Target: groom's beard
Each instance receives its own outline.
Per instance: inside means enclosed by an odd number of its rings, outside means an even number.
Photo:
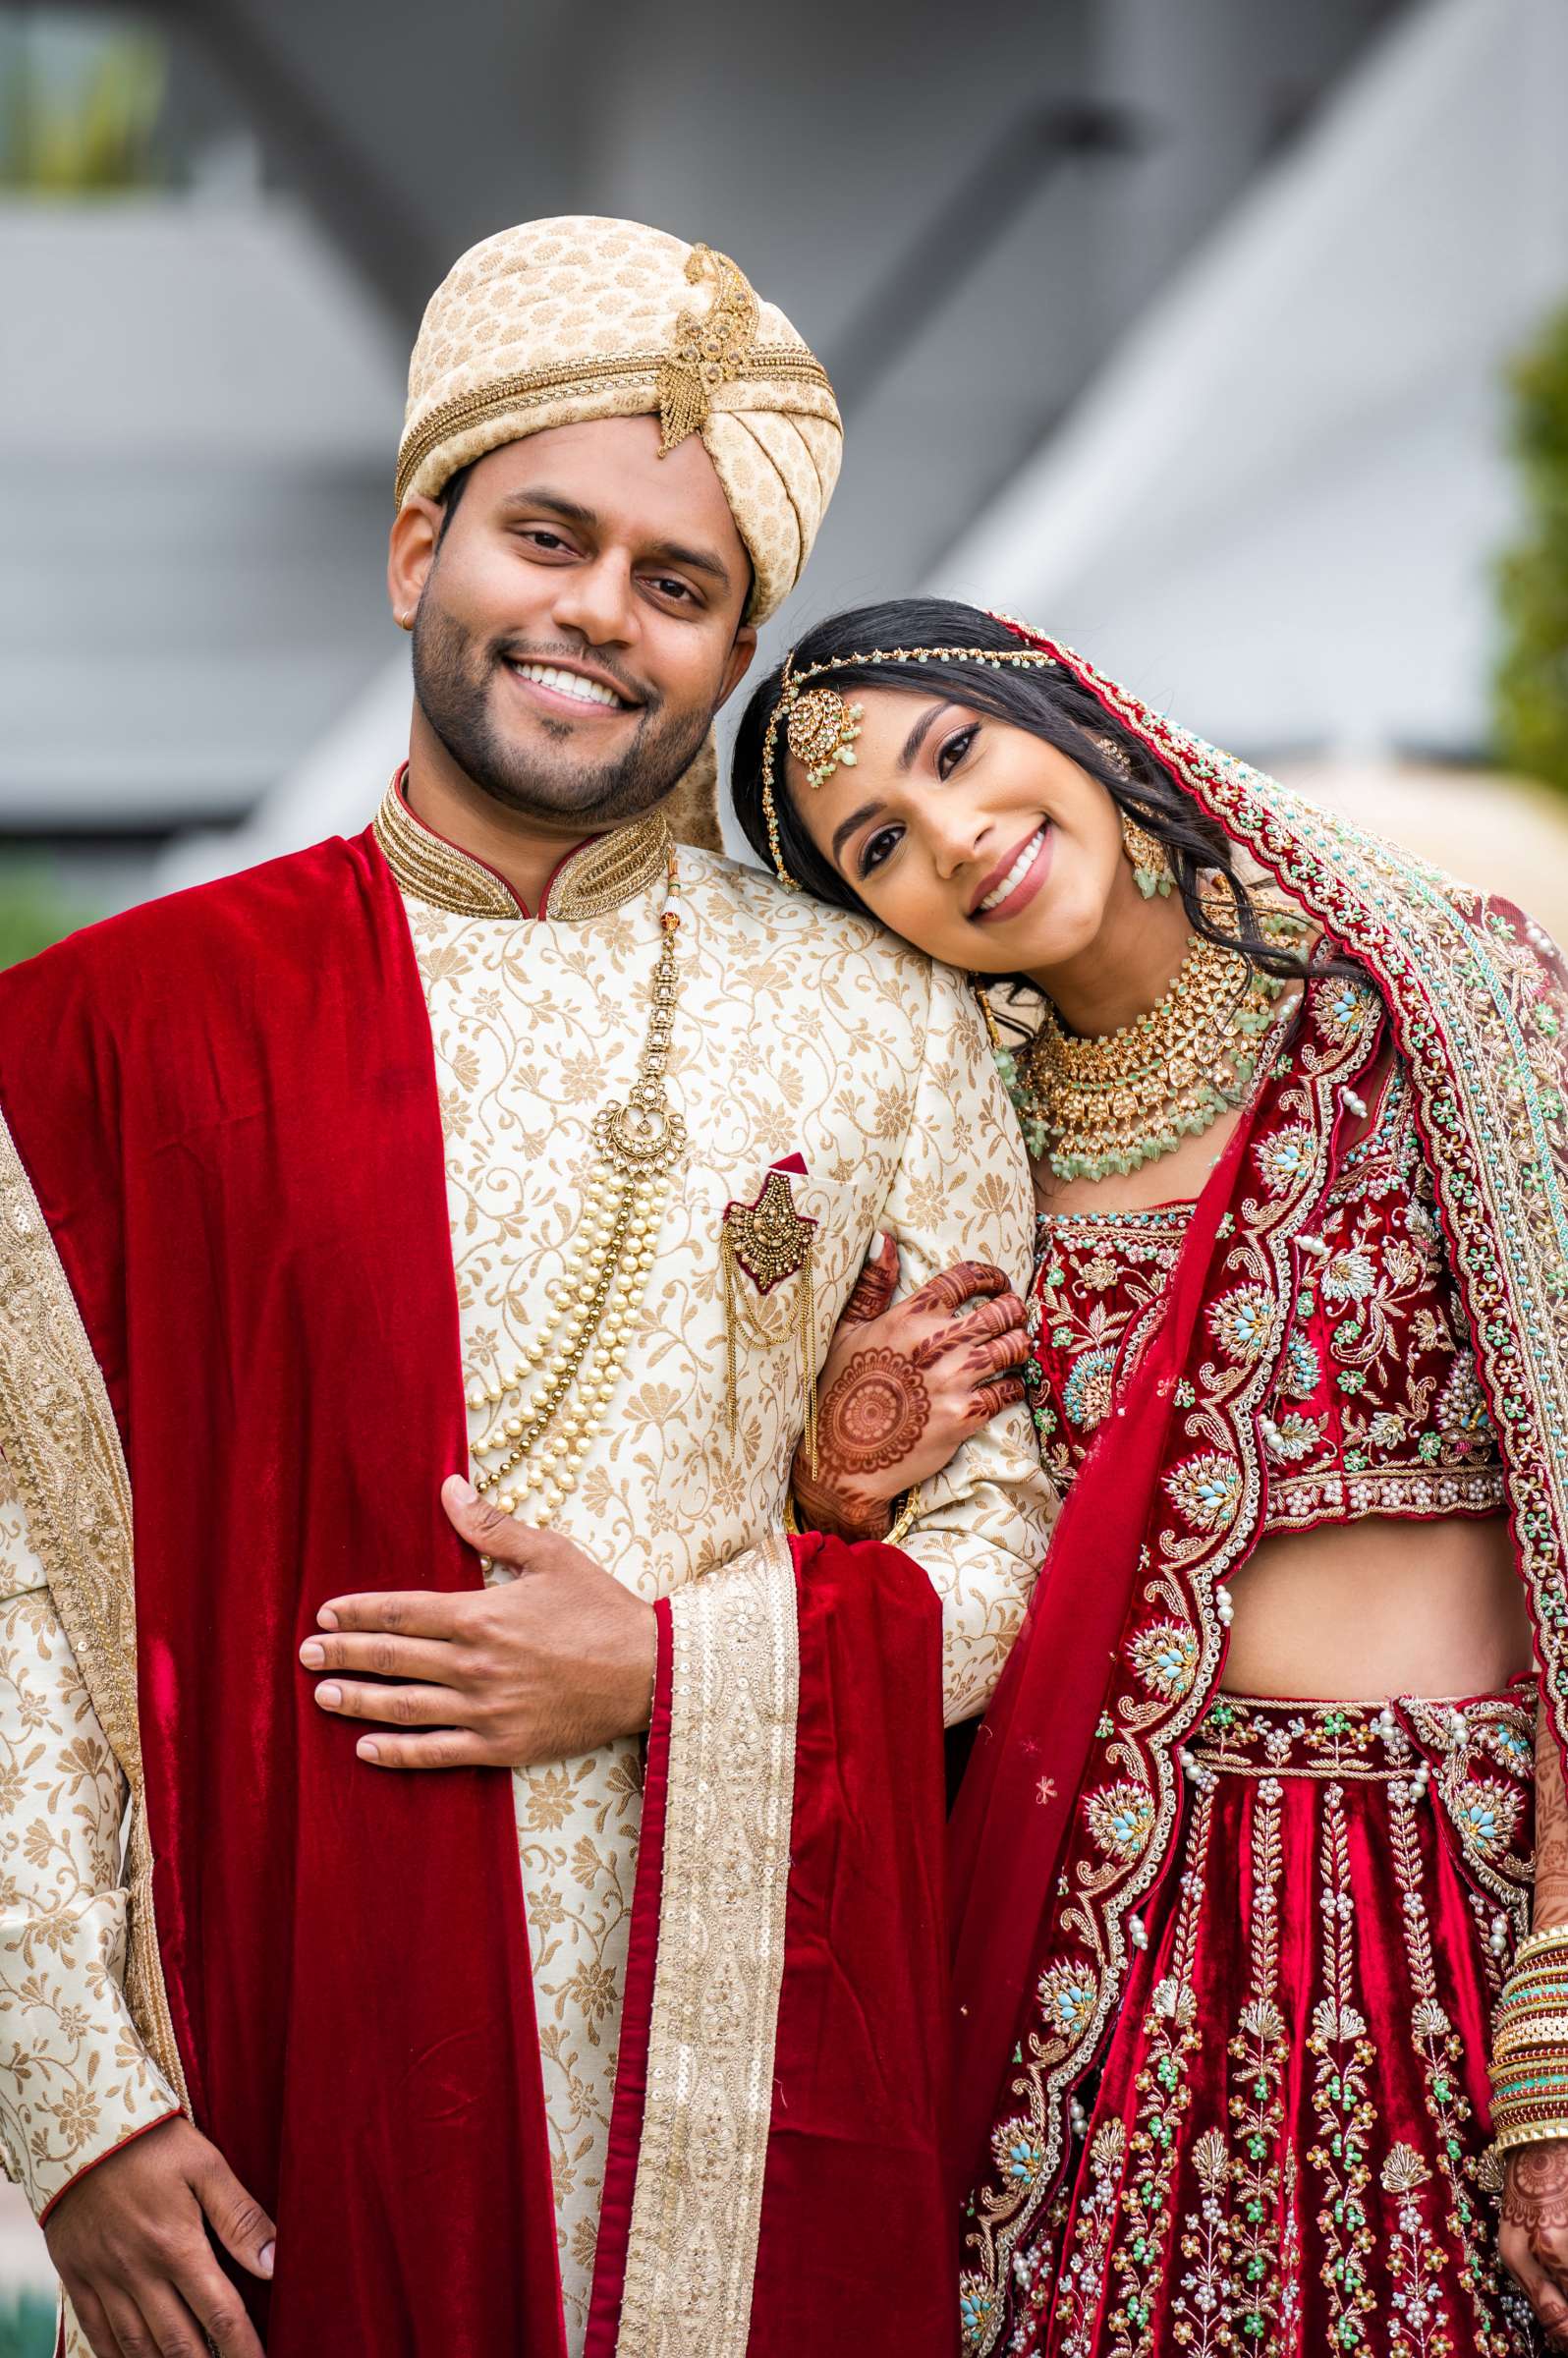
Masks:
[[[545,661],[569,659],[583,649],[524,646],[516,639],[482,643],[433,600],[427,588],[417,616],[413,646],[416,697],[430,727],[467,777],[505,810],[531,818],[579,820],[590,832],[636,819],[665,800],[701,748],[712,721],[713,705],[674,710],[642,684],[627,689],[644,700],[620,724],[621,750],[595,758],[577,749],[575,724],[538,711],[509,722],[500,716],[512,692],[504,675],[506,659]],[[594,665],[614,678],[615,666],[595,655]]]

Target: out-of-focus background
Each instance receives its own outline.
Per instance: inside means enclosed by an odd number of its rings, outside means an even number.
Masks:
[[[800,0],[782,13],[702,0],[584,11],[575,0],[136,0],[110,7],[0,0],[0,963],[105,910],[364,822],[405,744],[410,677],[381,581],[406,354],[427,293],[467,244],[532,213],[629,212],[727,251],[797,321],[836,377],[849,432],[843,483],[806,583],[763,651],[836,605],[926,585],[1030,615],[1203,731],[1568,926],[1568,6],[1547,0],[1011,0],[965,12],[934,0]],[[39,2242],[13,2201],[0,2227],[0,2354],[48,2347],[48,2325],[15,2296],[47,2280]]]

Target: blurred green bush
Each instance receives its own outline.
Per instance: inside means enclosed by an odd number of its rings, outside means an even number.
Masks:
[[[50,2358],[54,2348],[56,2322],[54,2301],[38,2293],[23,2293],[13,2303],[0,2302],[0,2358]]]
[[[0,28],[0,187],[59,196],[94,196],[157,186],[167,177],[157,136],[168,84],[165,43],[154,34],[82,28],[72,39],[69,28],[31,24],[27,13]]]
[[[1528,521],[1520,541],[1501,561],[1498,579],[1504,637],[1493,689],[1496,752],[1505,765],[1568,792],[1568,309],[1566,305],[1546,324],[1509,371],[1512,412],[1510,441],[1521,475]]]
[[[0,865],[0,969],[9,968],[37,953],[88,921],[86,912],[70,904],[45,869],[28,865]],[[6,2358],[5,2344],[0,2340],[0,2358]]]

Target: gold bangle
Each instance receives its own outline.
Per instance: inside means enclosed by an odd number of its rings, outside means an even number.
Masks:
[[[920,1487],[916,1485],[906,1493],[903,1503],[889,1530],[877,1544],[898,1544],[907,1535],[920,1515],[922,1503]],[[799,1521],[793,1491],[786,1493],[784,1516],[786,1535],[793,1537],[804,1536],[806,1528]]]
[[[1568,1957],[1568,1924],[1535,1929],[1521,1940],[1515,1953],[1513,1970],[1516,1974],[1520,1967],[1544,1951],[1555,1948]]]
[[[922,1507],[921,1486],[916,1485],[909,1489],[899,1513],[885,1537],[883,1544],[898,1545],[906,1538],[920,1515]]]
[[[1568,2118],[1550,2118],[1536,2122],[1525,2122],[1498,2129],[1495,2133],[1493,2142],[1496,2153],[1504,2154],[1532,2144],[1568,2138]]]
[[[1492,2050],[1494,2057],[1517,2051],[1522,2048],[1555,2046],[1568,2049],[1568,2013],[1553,2011],[1512,2018],[1498,2030]]]

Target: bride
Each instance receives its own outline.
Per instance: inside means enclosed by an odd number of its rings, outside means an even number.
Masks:
[[[751,701],[735,751],[734,801],[751,843],[786,886],[870,916],[972,977],[1035,1166],[1039,1217],[1026,1369],[1042,1454],[1064,1502],[1029,1621],[978,1741],[953,1820],[964,2348],[1092,2358],[1176,2351],[1472,2357],[1568,2346],[1568,1155],[1563,1074],[1568,979],[1531,922],[1295,798],[1157,716],[1062,646],[973,608],[921,599],[840,615],[810,633]],[[922,1461],[797,1475],[802,1516],[860,1533],[919,1514],[917,1488],[960,1435],[932,1425]],[[898,1342],[886,1291],[835,1339],[823,1390],[854,1386],[857,1356]]]

